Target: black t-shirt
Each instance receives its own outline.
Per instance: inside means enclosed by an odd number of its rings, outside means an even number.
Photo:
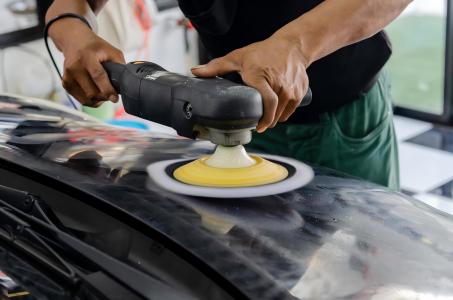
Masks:
[[[282,0],[277,2],[271,1],[253,0],[179,0],[179,5],[184,13],[190,20],[199,33],[201,41],[212,58],[222,56],[236,49],[267,38],[283,26],[320,4],[323,0]],[[313,101],[309,106],[301,108],[291,117],[289,121],[297,122],[307,118],[311,118],[319,113],[335,109],[357,98],[374,79],[391,55],[390,43],[385,33],[382,31],[372,37],[341,49],[313,63],[307,70],[313,95]],[[234,79],[235,75],[228,78]]]

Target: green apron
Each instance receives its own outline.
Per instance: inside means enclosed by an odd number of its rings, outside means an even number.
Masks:
[[[368,93],[362,95],[356,100],[342,107],[335,111],[321,114],[319,123],[307,124],[288,124],[282,123],[271,129],[261,134],[255,133],[252,140],[248,147],[254,150],[290,157],[313,164],[327,167],[389,187],[395,190],[399,190],[399,170],[397,141],[392,119],[392,99],[390,93],[390,87],[387,77],[384,72],[378,81]]]

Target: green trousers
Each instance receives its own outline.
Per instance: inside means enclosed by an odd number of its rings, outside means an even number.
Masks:
[[[346,105],[335,111],[324,113],[320,116],[320,122],[312,124],[280,124],[262,134],[255,134],[249,148],[267,153],[292,157],[313,164],[327,167],[338,170],[363,179],[383,185],[395,190],[399,190],[399,170],[397,141],[393,125],[392,102],[390,92],[390,86],[386,75],[382,74],[372,89],[358,99]]]

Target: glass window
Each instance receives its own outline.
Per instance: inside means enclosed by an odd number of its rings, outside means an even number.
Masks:
[[[393,54],[387,67],[392,81],[392,91],[394,99],[396,105],[430,113],[443,114],[444,94],[444,74],[447,0],[415,0],[409,6],[394,22],[386,28],[393,45]]]

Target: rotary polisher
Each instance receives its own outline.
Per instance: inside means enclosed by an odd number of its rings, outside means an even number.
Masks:
[[[179,167],[173,172],[173,176],[180,181],[187,184],[211,187],[247,187],[268,184],[284,180],[288,175],[287,168],[257,156],[249,156],[242,145],[249,143],[252,137],[252,132],[256,127],[263,114],[263,107],[262,98],[259,92],[253,88],[218,77],[212,78],[191,77],[171,72],[154,63],[138,61],[124,65],[111,62],[102,63],[113,86],[122,97],[123,104],[127,113],[171,127],[180,135],[192,139],[204,139],[218,145],[214,154],[200,159]],[[301,102],[300,106],[308,105],[311,101],[311,89]]]
[[[155,63],[147,62],[134,62],[124,65],[111,62],[107,62],[103,64],[109,76],[112,85],[121,96],[126,112],[139,117],[171,127],[176,130],[179,135],[193,139],[197,138],[209,140],[214,144],[226,146],[234,146],[248,144],[251,140],[252,132],[256,127],[263,113],[262,98],[258,91],[250,87],[232,82],[218,77],[212,78],[203,78],[191,77],[167,71]],[[311,101],[311,92],[310,90],[302,101],[301,106],[308,105]]]

